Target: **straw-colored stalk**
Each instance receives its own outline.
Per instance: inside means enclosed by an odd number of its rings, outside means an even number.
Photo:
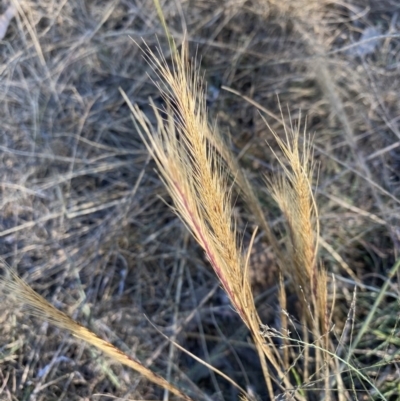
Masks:
[[[68,331],[76,337],[90,345],[95,347],[115,361],[131,368],[150,381],[169,391],[179,397],[187,401],[193,400],[178,388],[167,381],[163,378],[123,352],[110,343],[104,340],[74,320],[68,315],[57,309],[41,296],[37,293],[16,274],[14,270],[6,265],[4,261],[0,263],[5,270],[5,274],[0,281],[10,300],[14,300],[14,305],[24,306],[29,314],[45,320],[54,325],[62,330]]]

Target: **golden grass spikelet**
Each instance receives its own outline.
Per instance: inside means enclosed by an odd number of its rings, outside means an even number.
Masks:
[[[255,221],[263,231],[264,236],[275,253],[277,261],[280,266],[284,259],[279,246],[278,241],[267,220],[262,209],[260,202],[256,195],[253,187],[240,165],[237,159],[225,141],[220,132],[217,128],[214,128],[213,132],[207,131],[212,135],[208,138],[211,145],[214,146],[219,155],[221,156],[228,167],[236,185],[240,190],[241,194],[245,200],[247,208],[251,211],[254,223]]]
[[[0,279],[0,283],[8,295],[8,298],[14,302],[14,304],[25,307],[29,314],[45,320],[59,328],[68,331],[78,338],[95,347],[115,361],[131,368],[150,381],[169,391],[179,397],[187,401],[193,400],[179,389],[154,372],[149,369],[117,348],[112,344],[102,339],[94,333],[74,320],[69,316],[56,308],[36,292],[18,276],[16,272],[2,261],[1,264],[5,271],[5,275]]]
[[[145,57],[156,73],[162,83],[156,83],[167,105],[162,112],[152,105],[157,122],[157,128],[153,127],[137,105],[132,105],[125,93],[121,91],[133,114],[136,127],[156,163],[161,176],[173,200],[176,212],[201,246],[235,309],[252,334],[259,354],[271,400],[274,396],[271,376],[265,358],[269,361],[282,380],[278,385],[282,388],[293,388],[285,374],[280,353],[272,339],[263,337],[260,331],[260,320],[255,305],[248,274],[248,258],[244,257],[238,245],[236,230],[232,220],[231,189],[228,183],[227,163],[223,162],[224,154],[216,149],[216,142],[209,139],[214,137],[214,132],[208,123],[202,83],[195,66],[190,68],[186,48],[183,44],[181,53],[173,52],[173,64],[170,68],[160,51],[158,57],[147,48],[144,51]],[[303,399],[297,393],[295,399]]]
[[[177,212],[204,250],[214,270],[233,305],[246,324],[250,325],[247,309],[254,310],[253,299],[248,279],[245,275],[245,261],[237,244],[236,231],[232,221],[232,214],[230,190],[228,186],[228,177],[221,159],[208,140],[212,135],[206,116],[206,110],[202,87],[196,68],[189,69],[185,46],[180,56],[175,57],[173,68],[169,68],[163,56],[157,57],[150,52],[146,53],[148,60],[163,81],[167,84],[166,88],[158,85],[168,106],[166,122],[153,104],[153,108],[158,124],[158,133],[154,132],[147,119],[137,106],[132,106],[131,110],[144,135],[143,139],[156,162],[162,177],[173,199]]]
[[[318,329],[323,331],[327,328],[326,315],[326,273],[317,270],[317,258],[319,233],[318,212],[311,185],[312,176],[314,171],[312,152],[308,139],[304,132],[303,146],[299,148],[300,138],[300,128],[298,124],[296,127],[284,128],[286,136],[285,141],[280,138],[272,131],[283,154],[283,158],[277,157],[283,169],[284,176],[276,177],[268,180],[272,195],[284,214],[288,227],[289,238],[288,251],[288,263],[289,271],[285,272],[293,279],[298,297],[303,306],[302,310],[305,314],[311,307],[311,314],[307,313],[307,321],[312,322],[315,317],[321,324]]]

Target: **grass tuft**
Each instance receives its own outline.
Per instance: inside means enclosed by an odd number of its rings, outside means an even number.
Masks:
[[[267,0],[195,2],[144,0],[139,3],[113,0],[106,8],[102,2],[20,0],[0,6],[0,113],[2,124],[0,139],[0,252],[5,261],[16,267],[18,274],[2,261],[0,283],[7,302],[0,317],[0,400],[140,399],[247,400],[347,401],[356,400],[399,400],[398,281],[400,236],[398,206],[400,202],[399,125],[400,104],[395,88],[400,85],[398,0],[367,1]],[[282,114],[281,104],[292,111]],[[142,37],[147,45],[137,46]],[[190,49],[197,49],[192,60]]]

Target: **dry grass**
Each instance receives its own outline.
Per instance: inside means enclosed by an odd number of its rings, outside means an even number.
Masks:
[[[1,44],[0,82],[2,127],[1,254],[25,281],[6,281],[18,300],[1,315],[0,399],[133,399],[173,399],[177,393],[196,400],[267,399],[327,400],[374,399],[398,400],[398,331],[399,167],[399,126],[400,104],[395,90],[399,81],[399,7],[396,1],[305,2],[279,1],[224,1],[217,4],[168,2],[161,6],[178,52],[172,51],[152,2],[114,1],[105,8],[103,2],[40,2],[23,0],[13,3],[18,12]],[[158,330],[206,362],[206,367],[173,346]],[[370,28],[384,37],[368,39],[369,49],[356,44]],[[182,46],[184,29],[190,48],[202,58],[201,66],[192,63],[187,46]],[[147,42],[146,61],[130,38]],[[84,344],[81,339],[108,351],[107,358]],[[189,240],[181,219],[197,241]],[[136,120],[136,128],[130,117],[129,101]],[[179,219],[167,206],[171,201]],[[56,327],[36,317],[47,317]],[[32,308],[20,309],[21,302]],[[143,374],[134,373],[125,363]],[[154,171],[154,161],[162,181]]]
[[[70,332],[77,338],[98,349],[103,353],[118,362],[131,368],[144,377],[155,384],[186,400],[192,400],[187,395],[161,377],[108,342],[98,337],[97,335],[75,321],[70,317],[57,309],[38,294],[28,285],[20,279],[16,273],[9,267],[4,264],[2,268],[5,268],[7,276],[4,281],[4,289],[10,298],[15,301],[14,307],[22,306],[26,308],[27,312],[31,315],[45,320],[64,331]]]

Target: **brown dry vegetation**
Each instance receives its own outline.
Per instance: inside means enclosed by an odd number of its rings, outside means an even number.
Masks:
[[[398,279],[400,236],[400,6],[397,0],[318,1],[314,0],[165,1],[161,8],[178,51],[171,50],[153,0],[12,1],[18,11],[0,45],[1,180],[0,255],[38,293],[48,301],[45,312],[50,322],[41,320],[42,310],[31,303],[43,301],[17,280],[6,282],[0,319],[0,400],[40,400],[177,399],[179,390],[196,400],[276,399],[315,400],[398,400],[400,396],[399,284]],[[189,72],[190,56],[201,60],[196,67],[206,83],[204,96]],[[173,345],[162,333],[230,378],[231,382]],[[109,342],[130,357],[117,362]],[[185,38],[189,44],[189,59],[179,58]],[[160,48],[166,63],[158,64],[148,51],[157,54]],[[161,377],[174,384],[169,394]],[[81,340],[110,351],[104,354]],[[140,50],[143,38],[149,50]],[[141,370],[147,379],[128,367]],[[20,305],[30,301],[30,310]]]

